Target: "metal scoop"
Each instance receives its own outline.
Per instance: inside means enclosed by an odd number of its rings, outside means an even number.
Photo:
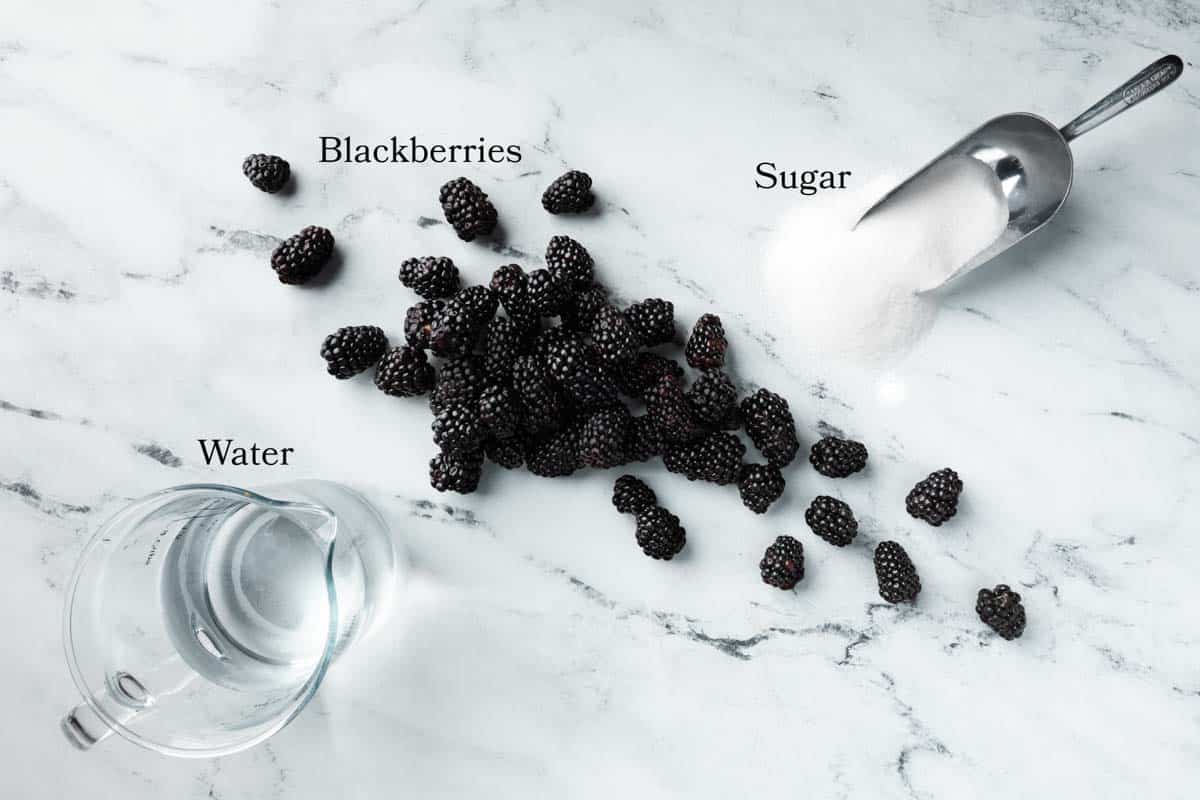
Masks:
[[[1061,208],[1071,189],[1073,177],[1073,157],[1068,143],[1154,94],[1176,80],[1182,74],[1183,64],[1179,56],[1169,55],[1154,62],[1060,129],[1042,117],[1029,113],[1013,113],[994,118],[967,135],[881,198],[862,215],[854,227],[882,207],[902,189],[944,159],[956,156],[972,157],[989,166],[998,178],[1008,206],[1008,221],[1004,230],[995,241],[932,290],[992,259],[1046,224]]]

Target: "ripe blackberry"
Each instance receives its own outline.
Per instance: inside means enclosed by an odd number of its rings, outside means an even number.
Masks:
[[[802,544],[791,536],[783,535],[777,537],[774,543],[767,547],[760,562],[760,574],[763,582],[783,590],[791,590],[804,577],[804,558]]]
[[[815,497],[805,513],[805,521],[815,534],[829,543],[839,547],[847,546],[857,534],[858,524],[849,505],[835,498],[823,495]]]
[[[489,460],[503,468],[511,470],[520,468],[524,463],[524,442],[518,437],[503,439],[490,438],[485,440],[483,448],[485,454]]]
[[[377,363],[387,349],[388,343],[384,332],[377,326],[363,325],[340,328],[325,338],[320,353],[327,363],[327,372],[339,379],[347,379],[362,372]]]
[[[638,336],[631,325],[617,308],[610,304],[605,304],[598,309],[589,327],[589,331],[595,351],[602,362],[608,365],[618,365],[629,361],[637,352],[639,348]]]
[[[541,201],[544,209],[552,214],[577,213],[590,209],[595,199],[591,191],[592,179],[584,172],[571,170],[554,180],[545,191]]]
[[[449,404],[457,402],[472,405],[476,403],[486,382],[486,377],[480,360],[477,356],[472,355],[461,358],[448,360],[441,364],[436,384],[430,396],[430,407],[432,412],[436,414]]]
[[[626,434],[626,439],[624,447],[626,456],[629,461],[644,462],[662,455],[666,450],[667,445],[658,426],[650,417],[644,415],[632,418]]]
[[[785,488],[786,483],[779,469],[770,465],[750,464],[742,467],[738,479],[739,494],[744,505],[756,514],[764,514],[774,502],[780,498]]]
[[[880,595],[888,603],[913,602],[921,590],[920,579],[910,558],[902,546],[893,541],[883,541],[876,546],[873,559]]]
[[[531,473],[538,476],[550,478],[569,476],[578,469],[577,444],[577,436],[574,431],[568,430],[552,434],[532,443],[526,453],[526,466]]]
[[[271,265],[281,283],[294,285],[305,284],[321,271],[332,255],[334,246],[334,237],[328,229],[317,226],[309,226],[279,244],[272,253]]]
[[[690,480],[701,480],[719,484],[736,483],[741,470],[745,446],[736,435],[723,432],[713,432],[698,441],[669,446],[662,460],[669,472],[685,475]]]
[[[638,336],[643,346],[648,347],[673,342],[675,335],[674,308],[670,301],[652,298],[632,305],[624,311],[624,315]]]
[[[561,310],[559,315],[563,327],[583,334],[587,332],[599,309],[609,303],[606,289],[598,283],[588,288],[572,293]]]
[[[490,234],[496,227],[498,219],[497,211],[484,192],[480,188],[465,177],[459,177],[448,182],[441,187],[439,194],[439,201],[446,219],[454,229],[458,237],[464,241],[472,241],[478,236]]]
[[[407,259],[401,263],[399,270],[399,278],[402,284],[426,300],[445,298],[459,290],[459,271],[451,259],[446,257],[421,257]]]
[[[612,503],[619,513],[636,515],[657,504],[657,498],[652,489],[641,480],[634,476],[629,474],[618,477],[614,484],[612,498]]]
[[[685,396],[696,419],[709,425],[719,426],[736,406],[737,392],[731,380],[723,371],[713,369],[702,372]]]
[[[276,193],[286,185],[290,176],[290,164],[282,158],[274,155],[262,154],[252,154],[245,158],[242,165],[242,172],[256,188],[268,193]]]
[[[410,346],[423,349],[429,348],[430,335],[435,318],[441,313],[446,303],[440,300],[420,301],[406,311],[404,325],[404,332],[406,340]]]
[[[428,363],[424,351],[407,346],[392,349],[383,355],[377,364],[374,380],[375,385],[385,393],[392,396],[405,397],[419,396],[426,393],[434,386],[435,378],[434,370]]]
[[[1006,640],[1012,640],[1021,636],[1026,626],[1026,613],[1019,594],[1011,590],[1009,586],[1001,584],[991,590],[984,588],[978,591],[976,610],[981,620]]]
[[[696,436],[699,431],[692,418],[680,381],[669,375],[663,375],[643,395],[646,404],[647,416],[655,422],[664,439],[669,442],[683,442]]]
[[[846,477],[865,468],[868,458],[867,448],[860,442],[827,436],[812,445],[809,459],[814,468],[823,475],[834,478]]]
[[[490,379],[506,382],[510,380],[513,362],[521,353],[526,336],[513,321],[506,317],[496,316],[489,321],[484,334],[484,371]]]
[[[681,386],[684,379],[684,370],[678,363],[654,353],[640,352],[632,362],[617,367],[616,378],[620,391],[630,397],[642,398],[647,390],[658,382],[660,377],[669,376]]]
[[[559,384],[562,393],[569,399],[576,409],[588,411],[605,408],[619,403],[619,394],[616,382],[612,375],[601,366],[585,362],[579,370]]]
[[[499,439],[506,439],[516,434],[523,417],[523,411],[515,391],[506,385],[490,384],[484,388],[480,394],[478,404],[480,421],[489,435]]]
[[[686,531],[680,524],[678,517],[660,506],[651,506],[637,514],[636,539],[639,546],[646,555],[658,560],[670,560],[683,549],[686,542]]]
[[[459,357],[470,351],[484,327],[494,316],[498,300],[489,288],[482,286],[471,286],[463,289],[448,299],[433,321],[430,329],[429,346],[435,355],[450,358]]]
[[[490,286],[509,318],[524,329],[537,320],[529,294],[529,278],[518,264],[507,264],[495,270]]]
[[[689,365],[697,369],[707,369],[723,367],[728,344],[720,317],[713,314],[704,314],[695,324],[685,347],[685,356]]]
[[[464,494],[472,493],[477,489],[482,473],[483,454],[478,451],[463,451],[455,453],[441,452],[429,461],[430,482],[432,487],[439,492],[449,491]]]
[[[963,483],[955,471],[947,467],[931,474],[916,484],[906,497],[906,509],[911,516],[925,521],[934,526],[939,526],[957,513],[958,498],[963,489]]]
[[[599,469],[605,469],[625,464],[624,447],[625,438],[630,419],[629,412],[622,405],[612,408],[595,412],[586,417],[578,435],[578,459],[580,464]]]
[[[473,404],[455,401],[444,405],[434,418],[431,425],[434,442],[446,453],[453,453],[478,450],[485,435],[485,430],[480,418],[479,409]]]
[[[526,410],[525,427],[531,434],[551,430],[555,430],[561,425],[562,407],[561,400],[551,384],[540,360],[533,356],[519,356],[513,363],[513,384]]]
[[[562,327],[554,327],[542,331],[534,341],[534,352],[541,360],[552,380],[556,382],[565,382],[585,365],[585,349],[583,341],[577,334]]]
[[[576,290],[584,290],[590,287],[593,279],[594,262],[587,250],[577,241],[565,235],[551,237],[545,252],[545,263],[552,276],[563,284]]]
[[[741,404],[741,411],[747,433],[759,451],[773,465],[781,468],[790,464],[799,449],[794,420],[785,399],[766,389],[759,389],[755,394],[744,399]]]
[[[532,309],[537,316],[544,317],[558,316],[571,297],[570,287],[555,279],[547,269],[539,269],[529,272],[529,298]]]

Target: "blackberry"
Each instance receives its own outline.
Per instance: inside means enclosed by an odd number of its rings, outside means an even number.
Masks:
[[[458,237],[464,241],[472,241],[478,236],[490,234],[495,229],[498,219],[497,211],[484,192],[480,188],[465,177],[459,177],[448,182],[441,187],[439,194],[439,201],[446,219],[454,229]]]
[[[472,405],[476,403],[485,384],[486,378],[480,359],[474,355],[456,359],[448,360],[443,363],[439,371],[437,382],[430,396],[430,409],[436,415],[449,403],[461,403]]]
[[[464,355],[473,347],[480,333],[496,312],[497,298],[489,288],[482,286],[471,286],[463,289],[448,299],[433,321],[430,329],[429,346],[435,355],[452,358]]]
[[[644,462],[661,455],[665,452],[667,445],[657,424],[650,417],[642,415],[632,418],[627,430],[624,448],[626,457],[630,461]]]
[[[434,386],[435,380],[434,370],[428,363],[424,351],[407,346],[392,349],[383,355],[377,364],[374,379],[375,386],[388,395],[402,397],[418,396],[426,393]]]
[[[713,314],[704,314],[695,324],[685,347],[685,356],[689,365],[697,369],[709,369],[723,367],[728,344],[720,317]]]
[[[761,577],[763,582],[783,590],[791,590],[804,577],[804,558],[802,544],[791,536],[783,535],[777,537],[773,544],[767,547],[759,564]]]
[[[780,396],[766,389],[759,389],[755,394],[744,399],[741,404],[741,411],[747,433],[759,451],[773,465],[781,468],[791,463],[799,449],[794,420],[786,400]]]
[[[587,289],[592,284],[594,263],[589,253],[579,242],[565,235],[551,237],[545,252],[545,262],[549,271],[553,277],[564,285],[577,290]]]
[[[551,214],[572,213],[582,212],[590,208],[595,200],[591,191],[592,179],[584,172],[571,170],[554,180],[544,193],[541,201],[544,209]]]
[[[529,294],[529,278],[518,264],[509,264],[499,267],[494,273],[490,286],[509,318],[524,329],[537,320]]]
[[[520,468],[524,463],[524,444],[520,438],[514,437],[505,439],[490,438],[485,440],[483,448],[485,454],[489,460],[503,468],[511,470]]]
[[[809,459],[814,468],[823,475],[834,478],[846,477],[865,468],[868,458],[867,448],[858,442],[831,436],[827,436],[812,445]]]
[[[264,192],[275,193],[282,189],[288,182],[290,175],[290,164],[282,158],[274,155],[262,154],[252,154],[245,158],[242,165],[243,174],[248,178],[252,185]]]
[[[612,498],[612,503],[619,513],[636,515],[657,504],[657,498],[653,490],[637,477],[628,474],[618,477],[614,484]]]
[[[675,335],[674,308],[670,301],[655,298],[651,298],[632,305],[623,312],[625,317],[638,336],[643,346],[648,347],[673,342]]]
[[[496,316],[488,322],[484,335],[484,371],[490,379],[508,382],[510,378],[514,361],[520,355],[527,337],[512,320],[506,317]]]
[[[609,303],[606,289],[597,284],[572,295],[561,311],[560,316],[563,326],[569,329],[580,332],[587,332],[590,328],[600,309]]]
[[[774,502],[782,496],[786,483],[779,469],[770,465],[750,464],[742,467],[738,479],[738,488],[743,505],[758,515],[765,513]]]
[[[321,271],[332,256],[334,245],[334,237],[328,229],[317,226],[309,226],[279,244],[272,253],[271,265],[281,283],[294,285],[305,284]]]
[[[516,434],[523,416],[523,411],[515,391],[508,386],[497,384],[492,384],[485,387],[480,394],[478,404],[480,420],[487,433],[496,438],[505,439]]]
[[[991,590],[984,588],[979,590],[977,597],[976,610],[981,620],[1006,640],[1012,640],[1021,636],[1026,626],[1026,613],[1019,594],[1011,590],[1009,586],[1000,583]]]
[[[327,363],[327,372],[339,379],[347,379],[362,372],[377,363],[387,349],[388,343],[384,332],[377,326],[363,325],[340,328],[325,338],[320,353]]]
[[[440,300],[432,300],[419,302],[407,310],[404,323],[404,332],[406,340],[410,346],[424,349],[429,347],[431,330],[435,319],[444,309],[445,303]]]
[[[893,541],[883,541],[876,546],[873,559],[880,595],[888,603],[913,602],[921,590],[920,579],[910,558],[902,546]]]
[[[662,459],[669,472],[685,475],[690,480],[701,480],[719,484],[727,484],[737,482],[741,469],[746,447],[736,435],[722,432],[714,432],[695,442],[671,445]]]
[[[520,356],[513,362],[513,384],[526,410],[525,427],[531,434],[556,429],[561,425],[562,407],[561,400],[553,388],[541,363],[535,356]]]
[[[710,425],[719,426],[736,406],[737,392],[730,379],[723,371],[713,369],[704,371],[695,381],[685,396],[696,419]]]
[[[805,513],[805,521],[816,535],[833,545],[843,547],[849,544],[858,533],[858,524],[849,505],[835,498],[823,495],[815,497]]]
[[[595,412],[586,417],[578,436],[578,459],[580,464],[599,469],[605,469],[625,464],[624,447],[626,433],[630,420],[629,412],[622,405],[613,408]]]
[[[555,279],[547,269],[539,269],[529,272],[529,299],[533,312],[540,317],[551,317],[558,316],[571,297],[570,287]]]
[[[429,461],[430,482],[432,487],[439,492],[451,491],[462,494],[469,494],[477,489],[482,473],[483,455],[478,451],[464,451],[456,453],[442,452]]]
[[[541,360],[552,380],[556,382],[564,382],[580,371],[585,362],[585,349],[583,341],[577,334],[562,327],[547,328],[539,334],[534,342],[534,352]]]
[[[478,450],[484,437],[485,431],[476,405],[458,401],[454,401],[444,405],[434,418],[431,425],[434,441],[444,453],[454,453]]]
[[[598,309],[589,327],[593,347],[602,362],[609,365],[615,365],[627,362],[636,354],[639,348],[638,336],[631,325],[616,307],[610,304],[605,304]]]
[[[655,505],[641,511],[636,518],[636,540],[639,546],[646,555],[659,560],[670,560],[683,549],[686,542],[686,531],[680,524],[678,517],[665,509]]]
[[[648,417],[654,421],[662,435],[663,439],[669,442],[681,442],[692,438],[699,432],[691,417],[689,406],[686,400],[680,381],[669,375],[663,375],[645,392],[644,397]]]
[[[640,352],[632,362],[619,366],[616,376],[620,391],[630,397],[642,398],[647,390],[658,382],[660,377],[669,376],[681,386],[684,378],[684,370],[678,363],[654,353]]]
[[[955,471],[947,467],[931,474],[916,484],[906,497],[906,509],[911,516],[921,519],[934,526],[939,526],[957,513],[958,498],[963,489],[963,483]]]
[[[585,362],[579,370],[559,385],[561,390],[577,409],[588,410],[600,409],[618,404],[619,400],[617,384],[612,375],[601,366]]]
[[[401,263],[399,270],[399,278],[402,284],[426,300],[445,298],[453,294],[459,289],[459,271],[451,259],[446,257],[421,257],[407,259]]]
[[[528,470],[535,475],[549,478],[570,476],[578,468],[577,449],[577,437],[574,431],[560,431],[533,443],[527,450],[525,459]]]

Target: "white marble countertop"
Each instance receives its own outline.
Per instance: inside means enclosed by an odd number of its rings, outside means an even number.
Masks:
[[[990,115],[1027,109],[1062,123],[1164,52],[1193,56],[1200,36],[1198,4],[937,0],[921,3],[579,3],[555,11],[540,3],[78,3],[74,14],[20,0],[7,3],[0,43],[0,555],[6,725],[0,726],[0,796],[17,798],[634,797],[1185,797],[1200,783],[1200,593],[1200,321],[1196,210],[1200,205],[1200,71],[1076,144],[1076,190],[1054,226],[955,289],[928,339],[887,371],[786,359],[759,320],[755,262],[775,219],[801,197],[753,188],[755,163],[872,172],[917,165]],[[796,464],[783,502],[756,519],[728,491],[694,485],[647,465],[638,468],[689,528],[686,557],[668,565],[643,558],[607,500],[614,472],[549,482],[493,469],[476,495],[440,496],[428,488],[429,416],[424,404],[387,398],[366,380],[331,381],[316,354],[323,335],[342,324],[379,323],[396,339],[411,295],[395,281],[398,261],[413,254],[448,254],[477,282],[506,260],[534,267],[551,233],[576,235],[623,298],[671,297],[683,322],[715,310],[730,327],[732,368],[742,385],[767,385],[790,399],[807,446],[825,425],[845,430],[872,448],[868,472],[835,484]],[[415,565],[396,617],[335,667],[311,707],[266,745],[217,761],[174,761],[114,738],[87,755],[69,749],[57,720],[77,698],[61,653],[60,618],[65,582],[89,533],[128,499],[168,485],[210,479],[246,485],[309,474],[350,483],[380,506]],[[394,134],[431,140],[521,143],[522,163],[491,167],[319,165],[318,135],[380,140]],[[437,218],[436,187],[460,173],[477,180],[501,208],[508,250],[459,243]],[[266,263],[275,241],[310,223],[333,229],[344,263],[318,290],[280,286]],[[915,609],[882,605],[874,592],[870,544],[897,538],[918,561],[925,588]],[[904,492],[929,471],[951,465],[968,484],[959,517],[937,530],[904,515]],[[837,552],[806,531],[801,511],[816,492],[833,492],[853,504],[865,531],[852,548]],[[195,439],[220,436],[297,449],[289,470],[204,467]],[[550,218],[537,203],[546,182],[569,165],[596,177],[601,213],[581,219]],[[976,589],[1005,581],[1024,595],[1030,626],[1018,642],[1001,642],[973,614]],[[763,546],[785,531],[805,542],[809,574],[794,593],[763,586],[756,572]],[[251,190],[238,170],[244,154],[262,150],[286,155],[298,176],[295,194],[276,198]]]

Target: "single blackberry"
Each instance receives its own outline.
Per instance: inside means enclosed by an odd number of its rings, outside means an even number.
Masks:
[[[689,365],[696,369],[709,369],[723,367],[728,344],[720,317],[713,314],[704,314],[695,324],[685,347],[685,356]]]
[[[814,498],[805,514],[805,521],[816,535],[833,545],[843,547],[849,544],[858,533],[858,524],[849,505],[833,497],[821,495]]]
[[[636,476],[626,474],[619,477],[614,484],[612,498],[612,503],[619,513],[636,515],[657,504],[657,498],[652,489]]]
[[[540,360],[533,356],[520,356],[514,361],[512,380],[515,388],[526,410],[525,427],[530,433],[539,433],[545,431],[558,429],[561,423],[562,411],[561,400],[551,384]]]
[[[529,272],[529,299],[533,312],[539,317],[551,317],[558,316],[571,298],[571,291],[569,286],[555,279],[547,269],[538,269]]]
[[[390,396],[407,397],[418,396],[426,393],[434,386],[435,380],[434,370],[428,363],[424,351],[407,346],[394,348],[383,355],[377,364],[374,379],[375,386]]]
[[[1019,594],[1011,590],[1009,586],[1000,583],[991,590],[984,588],[978,591],[976,610],[981,620],[1006,640],[1012,640],[1021,636],[1026,626],[1026,613]]]
[[[402,284],[426,300],[445,298],[459,290],[459,270],[449,257],[429,257],[411,258],[402,262],[399,269],[399,278]]]
[[[921,583],[912,561],[902,546],[893,541],[883,541],[876,546],[873,559],[880,595],[888,603],[913,602],[921,590]]]
[[[578,436],[578,460],[581,465],[601,469],[611,468],[626,463],[624,452],[624,443],[630,419],[629,412],[622,405],[612,408],[595,412],[587,416],[584,420]]]
[[[433,321],[430,329],[429,346],[435,355],[450,358],[462,356],[471,350],[483,329],[494,315],[497,307],[497,299],[489,288],[482,286],[471,286],[463,289],[448,299]]]
[[[305,284],[321,271],[332,255],[334,246],[334,237],[328,229],[318,226],[309,226],[279,244],[272,253],[271,265],[281,283],[293,285]]]
[[[911,516],[921,519],[934,526],[939,526],[957,513],[958,498],[963,489],[963,482],[953,469],[945,468],[931,474],[917,483],[906,497],[906,509]]]
[[[671,445],[663,456],[663,463],[670,472],[684,475],[690,480],[701,480],[719,484],[727,484],[737,482],[741,469],[746,447],[736,435],[722,432],[714,432],[694,442]]]
[[[551,237],[545,252],[545,263],[552,276],[563,284],[577,290],[584,290],[590,287],[593,279],[594,262],[587,250],[579,242],[565,235]]]
[[[522,350],[526,336],[513,321],[506,317],[496,316],[488,322],[484,335],[484,371],[490,379],[507,382],[511,379],[512,365]]]
[[[812,445],[809,459],[814,468],[823,475],[834,478],[846,477],[865,468],[868,458],[867,448],[858,442],[831,436],[827,436]]]
[[[477,186],[465,177],[459,177],[448,182],[441,187],[439,194],[439,201],[446,219],[454,229],[458,237],[464,241],[472,241],[478,236],[490,234],[495,229],[498,219],[496,208],[488,199],[488,195]]]
[[[670,301],[655,298],[651,298],[632,305],[624,311],[624,315],[639,338],[643,346],[648,347],[673,342],[675,335],[674,308]]]
[[[646,555],[659,560],[670,560],[683,549],[686,543],[686,531],[681,525],[678,517],[665,509],[655,505],[642,510],[636,517],[636,540],[639,546]]]
[[[737,392],[730,379],[722,370],[704,370],[685,395],[696,419],[709,425],[719,426],[736,406]]]
[[[763,582],[783,590],[791,590],[804,577],[804,558],[802,544],[791,536],[783,535],[777,537],[774,543],[767,547],[760,562],[760,574]]]
[[[439,371],[437,381],[430,396],[430,409],[435,415],[450,403],[476,404],[487,380],[479,357],[471,355],[460,358],[443,361]]]
[[[578,469],[577,444],[577,435],[573,430],[558,432],[533,442],[526,451],[526,467],[534,475],[550,478],[569,476]]]
[[[759,451],[773,465],[781,468],[791,463],[799,449],[794,419],[784,398],[766,389],[759,389],[755,394],[742,400],[741,411],[747,433]]]
[[[404,332],[406,340],[410,346],[423,349],[429,347],[431,330],[435,319],[443,311],[445,304],[442,300],[420,301],[406,311],[404,325]]]
[[[598,284],[574,293],[570,297],[560,313],[560,317],[563,327],[582,333],[587,333],[600,308],[609,304],[607,290],[602,286]]]
[[[766,513],[770,506],[782,496],[786,483],[779,469],[770,465],[756,464],[749,464],[742,467],[738,479],[739,494],[744,505],[756,514]]]
[[[506,385],[490,384],[484,388],[480,394],[478,403],[480,420],[487,433],[493,437],[503,439],[511,437],[517,433],[523,417],[523,410],[515,391]]]
[[[377,326],[364,325],[340,328],[325,338],[320,352],[321,356],[327,363],[327,372],[339,379],[347,379],[362,372],[377,363],[387,349],[388,343],[383,330]]]
[[[591,191],[592,179],[584,172],[571,170],[554,180],[542,195],[542,207],[551,214],[577,213],[590,209],[595,199]]]
[[[624,447],[626,456],[629,461],[644,462],[661,455],[666,451],[667,445],[658,426],[650,417],[644,415],[632,418],[626,434],[626,439]]]
[[[486,432],[481,420],[478,408],[473,404],[455,401],[444,405],[434,418],[431,425],[434,441],[444,453],[453,453],[478,450]]]
[[[509,318],[525,329],[537,319],[529,293],[529,278],[518,264],[509,264],[500,267],[494,272],[490,286]]]
[[[485,454],[489,460],[503,468],[511,470],[520,468],[524,463],[524,442],[518,437],[503,439],[490,438],[485,440],[483,448]]]
[[[699,430],[693,421],[680,381],[669,375],[663,375],[643,395],[646,404],[647,416],[655,422],[664,439],[669,442],[683,442],[696,436]]]
[[[613,406],[619,403],[617,384],[611,374],[602,367],[585,362],[578,371],[559,385],[563,394],[577,410],[590,411]]]
[[[612,304],[604,304],[597,311],[589,328],[593,346],[601,361],[608,365],[616,365],[628,362],[637,352],[640,346],[637,334],[621,312]]]
[[[552,380],[562,383],[578,373],[585,363],[585,349],[583,340],[575,333],[562,327],[553,327],[542,331],[534,341],[534,352],[541,360]]]
[[[429,461],[430,482],[432,487],[439,492],[449,491],[464,494],[472,493],[477,489],[482,473],[483,454],[478,451],[463,451],[455,453],[441,452]]]
[[[264,192],[275,193],[282,189],[288,182],[290,175],[290,164],[282,158],[274,155],[264,154],[252,154],[245,158],[242,165],[243,174],[248,178],[252,185]]]
[[[658,382],[660,377],[669,376],[682,387],[684,376],[684,370],[678,363],[654,353],[640,352],[631,362],[619,366],[616,373],[617,384],[621,392],[630,397],[642,398],[647,390]]]

